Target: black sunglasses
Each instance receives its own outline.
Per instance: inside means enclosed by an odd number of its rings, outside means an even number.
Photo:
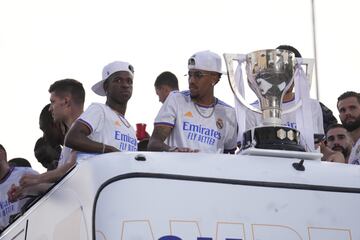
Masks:
[[[200,71],[196,71],[192,72],[189,71],[187,75],[188,77],[189,78],[194,77],[196,79],[200,79],[205,76],[210,75],[214,75],[211,73],[205,73]]]

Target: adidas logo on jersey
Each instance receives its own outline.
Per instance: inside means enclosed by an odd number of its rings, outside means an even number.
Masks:
[[[192,118],[193,116],[192,112],[189,111],[185,113],[184,116]]]

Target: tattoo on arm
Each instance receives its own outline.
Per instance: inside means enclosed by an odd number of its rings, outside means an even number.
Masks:
[[[151,137],[149,141],[148,150],[153,151],[166,151],[171,147],[164,143],[164,142],[166,138],[170,135],[172,128],[168,126],[155,126],[154,130]]]

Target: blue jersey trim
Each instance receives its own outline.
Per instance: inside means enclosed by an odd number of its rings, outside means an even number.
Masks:
[[[77,121],[81,122],[83,124],[88,127],[91,133],[93,132],[93,129],[90,123],[89,123],[83,119],[79,118]]]
[[[164,125],[174,127],[175,125],[176,124],[165,122],[155,122],[154,124],[155,126],[160,125]]]

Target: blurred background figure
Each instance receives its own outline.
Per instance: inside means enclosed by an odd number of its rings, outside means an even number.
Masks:
[[[157,96],[158,95],[160,103],[164,103],[168,95],[173,91],[177,91],[179,90],[178,81],[177,77],[172,73],[168,71],[164,71],[166,72],[162,72],[156,79],[154,85]]]
[[[47,171],[51,170],[56,169],[58,164],[58,160],[60,157],[61,151],[62,149],[60,145],[52,146],[49,141],[47,141],[44,137],[40,137],[37,141],[34,148],[34,154],[37,160],[41,163],[43,167],[47,169]]]
[[[47,142],[49,142],[52,146],[56,147],[59,145],[63,145],[65,134],[67,130],[66,125],[61,122],[55,122],[51,112],[50,111],[50,104],[47,104],[42,110],[39,117],[39,127],[42,131],[43,132],[43,136]]]
[[[67,130],[66,125],[62,122],[55,122],[51,112],[50,111],[50,104],[46,104],[42,110],[39,117],[39,126],[43,133],[43,137],[39,138],[35,144],[34,149],[34,154],[37,160],[41,163],[43,167],[47,169],[47,171],[55,169],[57,166],[64,140],[65,134]]]

